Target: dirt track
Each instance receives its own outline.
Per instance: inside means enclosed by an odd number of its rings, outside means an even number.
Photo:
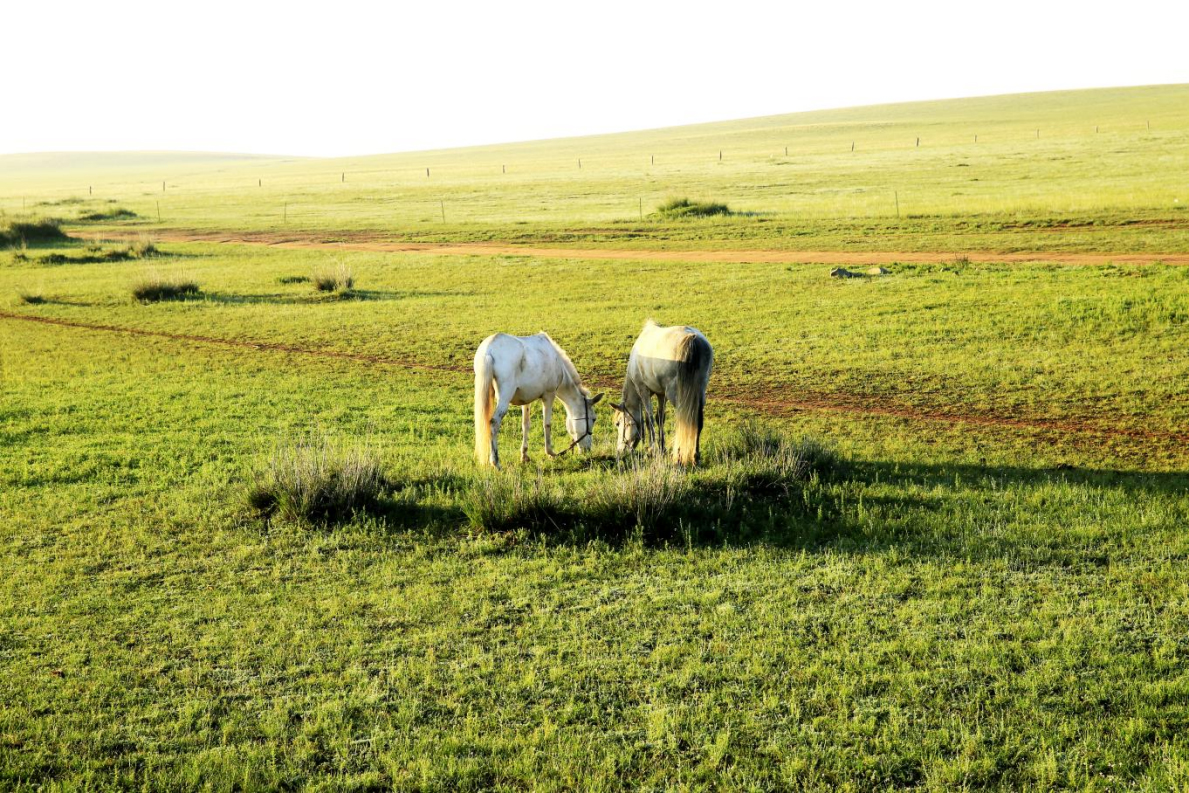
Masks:
[[[250,232],[236,233],[220,231],[164,230],[151,233],[155,240],[167,242],[198,242],[257,245],[289,249],[314,249],[416,253],[435,255],[499,255],[604,260],[665,261],[715,263],[820,263],[846,265],[882,265],[896,263],[952,263],[959,255],[975,262],[1023,263],[1036,262],[1070,265],[1140,264],[1164,263],[1168,265],[1189,266],[1189,253],[1103,253],[966,251],[962,252],[889,252],[752,250],[677,250],[545,247],[504,243],[421,243],[392,240],[361,233],[338,233],[331,235],[308,232]],[[72,231],[72,235],[85,239],[130,240],[140,237],[139,231],[86,232]]]
[[[1007,417],[983,413],[963,413],[924,409],[904,405],[887,398],[837,393],[827,394],[794,393],[788,387],[769,390],[761,399],[730,392],[729,388],[715,389],[712,384],[712,395],[715,400],[777,416],[808,410],[884,416],[914,420],[996,427],[1094,437],[1126,439],[1150,443],[1181,444],[1189,443],[1189,433],[1166,433],[1131,428],[1105,427],[1077,419],[1052,420]],[[0,311],[0,320],[23,321],[91,331],[119,333],[267,352],[356,361],[420,371],[444,372],[470,375],[470,366],[429,364],[409,359],[305,348],[297,346],[88,323]],[[596,377],[590,385],[609,389],[617,384]]]

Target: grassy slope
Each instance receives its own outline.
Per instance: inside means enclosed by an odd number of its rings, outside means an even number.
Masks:
[[[22,200],[61,200],[96,184],[96,197],[129,205],[154,228],[159,202],[163,226],[244,229],[358,230],[413,238],[599,241],[647,247],[679,240],[688,245],[812,248],[959,249],[1189,250],[1188,196],[1181,175],[1189,164],[1189,86],[1162,86],[995,97],[816,112],[635,133],[468,149],[331,160],[265,161],[200,169],[184,164],[128,172],[75,172],[73,188],[60,179],[0,178],[0,206],[13,212]],[[672,194],[721,200],[752,216],[721,220],[640,223],[638,216]]]
[[[893,785],[1105,788],[1127,779],[1158,789],[1186,777],[1185,525],[1189,512],[1183,443],[811,411],[789,416],[787,426],[833,439],[853,465],[772,517],[764,539],[672,547],[538,542],[529,537],[469,536],[460,508],[470,465],[468,375],[0,321],[5,396],[0,430],[0,686],[1,784],[153,781],[155,787],[486,789],[493,786],[604,789],[705,785],[868,789]],[[53,303],[4,309],[32,315],[464,365],[472,343],[494,326],[554,332],[585,372],[614,377],[640,316],[681,314],[710,332],[720,352],[714,392],[868,392],[933,408],[1035,417],[1081,415],[1104,427],[1183,429],[1187,403],[1176,350],[1189,306],[1181,268],[907,268],[879,282],[837,283],[815,269],[701,267],[684,290],[685,267],[549,261],[347,254],[367,299],[335,302],[275,281],[326,262],[325,253],[185,246],[155,266],[193,274],[208,290],[205,300],[136,307],[126,295],[143,262],[50,267],[0,263],[0,294],[35,281]],[[380,439],[389,472],[412,483],[387,521],[359,520],[333,531],[256,524],[242,512],[244,470],[279,433],[311,426]],[[709,440],[747,409],[720,399],[711,404]],[[548,479],[582,481],[596,474],[571,459],[544,467]],[[610,452],[604,423],[598,451]]]

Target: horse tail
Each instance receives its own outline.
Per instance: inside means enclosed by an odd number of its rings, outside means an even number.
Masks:
[[[495,396],[493,368],[494,360],[484,345],[474,361],[475,379],[474,420],[475,424],[475,453],[477,461],[482,465],[491,464],[491,421],[495,408]]]
[[[699,334],[690,334],[683,339],[678,350],[678,363],[675,411],[675,436],[673,448],[674,459],[681,464],[697,465],[700,457],[700,434],[703,428],[706,392],[713,361],[713,351],[707,340]]]

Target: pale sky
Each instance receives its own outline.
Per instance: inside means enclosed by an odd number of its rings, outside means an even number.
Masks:
[[[369,154],[638,129],[862,104],[1071,88],[1189,82],[1184,32],[1189,28],[1189,2],[957,2],[815,0],[811,2],[516,2],[293,2],[128,0],[15,0],[4,7],[0,67],[3,76],[0,153],[72,150],[176,150],[317,155]]]

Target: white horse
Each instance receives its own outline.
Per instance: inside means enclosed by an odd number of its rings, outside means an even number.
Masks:
[[[582,385],[577,371],[567,354],[544,332],[532,336],[520,337],[499,333],[489,336],[480,344],[474,359],[475,381],[474,419],[476,440],[475,455],[480,464],[499,467],[498,434],[501,423],[511,405],[522,406],[522,433],[521,462],[527,462],[531,404],[539,399],[544,402],[545,451],[550,457],[555,456],[551,443],[551,422],[554,398],[560,398],[567,412],[566,427],[573,442],[569,448],[579,447],[584,451],[590,451],[595,420],[594,406],[604,395],[593,397]]]
[[[675,410],[676,437],[673,447],[673,458],[680,464],[697,464],[700,458],[700,436],[703,426],[707,387],[713,364],[713,350],[705,336],[695,328],[683,326],[661,327],[649,319],[631,350],[623,391],[622,403],[611,405],[617,412],[614,420],[618,431],[617,453],[635,449],[647,430],[652,446],[659,442],[660,453],[665,453],[664,425],[666,400],[673,403]],[[652,398],[655,394],[657,398],[657,410],[655,420],[652,411]]]

